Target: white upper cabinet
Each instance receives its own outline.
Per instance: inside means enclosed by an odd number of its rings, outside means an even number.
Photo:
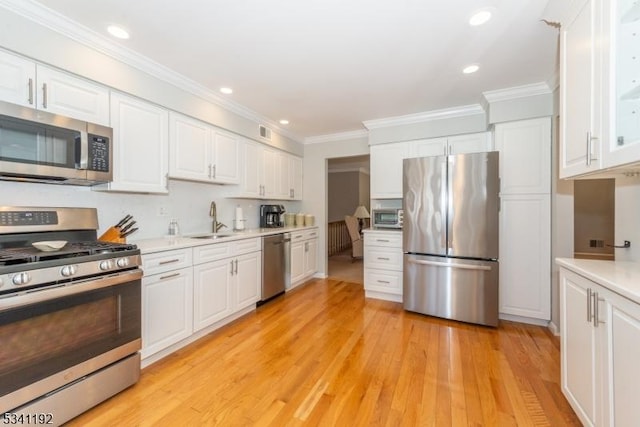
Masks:
[[[445,136],[440,138],[434,138],[423,140],[415,140],[409,142],[409,158],[415,158],[444,155],[446,154],[448,149],[447,139]]]
[[[290,198],[293,200],[302,200],[303,174],[303,159],[299,157],[295,156],[289,156],[290,168],[289,166],[290,179],[289,179],[291,190],[291,194]]]
[[[640,161],[640,2],[633,0],[619,0],[617,1],[604,1],[604,9],[602,26],[604,34],[608,35],[610,43],[607,50],[603,52],[604,65],[603,70],[603,80],[610,83],[609,88],[610,98],[609,102],[604,104],[605,121],[602,126],[609,135],[603,147],[603,162],[605,167],[613,167],[627,163]],[[609,22],[614,24],[611,28]]]
[[[560,93],[561,145],[560,178],[575,177],[640,162],[640,40],[640,15],[638,2],[633,0],[584,0],[573,2],[561,26],[561,53],[560,62],[561,74]]]
[[[230,184],[236,184],[240,182],[240,168],[239,166],[240,142],[238,137],[230,133],[219,130],[213,131],[213,148],[212,152],[213,156],[211,160],[212,164],[212,178],[214,182]]]
[[[390,144],[374,145],[370,147],[370,190],[372,199],[398,198],[402,198],[402,177],[403,159],[409,158],[409,143],[404,142]]]
[[[467,134],[445,137],[432,138],[423,140],[417,140],[409,141],[409,157],[413,158],[455,154],[460,154],[493,151],[493,145],[490,131],[479,133]]]
[[[91,187],[97,190],[151,193],[168,193],[166,179],[168,168],[168,111],[153,104],[122,94],[113,92],[111,96],[111,115],[114,134],[114,166],[113,181],[109,184]]]
[[[493,151],[493,146],[492,141],[491,132],[483,132],[481,133],[467,134],[452,136],[447,138],[448,148],[448,154],[461,154]]]
[[[240,170],[241,179],[238,197],[278,200],[302,200],[302,159],[284,152],[270,148],[262,144],[246,140],[242,146],[243,160]]]
[[[496,124],[495,129],[495,138],[496,148],[500,153],[500,160],[501,194],[547,194],[551,190],[551,117]]]
[[[36,104],[35,96],[36,72],[36,67],[34,62],[0,51],[0,99],[7,102],[35,108]]]
[[[601,169],[600,145],[602,141],[600,83],[601,72],[599,57],[597,12],[601,0],[574,1],[561,30],[561,49],[560,118],[561,128],[560,177],[564,178],[583,174]]]
[[[108,88],[54,69],[47,67],[8,53],[0,51],[0,99],[9,102],[102,125],[109,126],[109,92]]]
[[[169,177],[174,178],[215,183],[234,184],[240,181],[239,155],[240,151],[240,142],[234,135],[221,131],[201,121],[173,112],[170,115],[170,156]]]
[[[478,133],[418,140],[406,141],[395,143],[376,145],[370,146],[371,190],[371,199],[397,199],[402,198],[402,175],[403,159],[410,158],[455,154],[492,151],[493,147],[491,132]]]

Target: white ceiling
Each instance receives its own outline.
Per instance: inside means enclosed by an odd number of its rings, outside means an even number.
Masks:
[[[102,34],[108,24],[118,23],[131,31],[130,40],[112,40],[171,69],[216,92],[222,85],[234,88],[231,100],[271,120],[289,119],[291,124],[282,127],[298,138],[330,134],[363,129],[362,121],[417,113],[478,103],[482,92],[546,81],[555,74],[557,53],[557,29],[540,22],[547,0],[181,0],[40,0],[42,4]],[[494,17],[484,26],[470,27],[467,22],[472,13],[484,7],[493,7]],[[480,64],[480,71],[471,75],[462,75],[461,68],[472,63]]]

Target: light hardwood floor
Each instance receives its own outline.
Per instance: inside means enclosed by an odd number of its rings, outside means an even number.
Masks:
[[[437,319],[404,311],[400,304],[364,298],[362,285],[329,279],[312,281],[261,307],[252,313],[145,369],[139,383],[72,421],[73,426],[117,426],[159,425],[163,426],[238,425],[274,426],[295,425],[353,426],[563,426],[580,424],[561,393],[559,385],[559,342],[544,328],[508,322],[495,329]]]

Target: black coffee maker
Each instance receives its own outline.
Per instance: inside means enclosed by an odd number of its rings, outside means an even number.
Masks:
[[[285,209],[283,205],[260,205],[260,228],[272,228],[283,227],[284,223],[282,220],[282,216],[285,212]]]

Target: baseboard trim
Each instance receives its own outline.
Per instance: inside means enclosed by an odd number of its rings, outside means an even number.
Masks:
[[[554,336],[560,336],[560,331],[557,325],[552,321],[550,321],[548,327],[551,332],[552,332]]]
[[[499,319],[504,320],[535,325],[540,326],[549,327],[550,321],[544,319],[540,319],[521,316],[513,315],[502,313],[499,314]]]

